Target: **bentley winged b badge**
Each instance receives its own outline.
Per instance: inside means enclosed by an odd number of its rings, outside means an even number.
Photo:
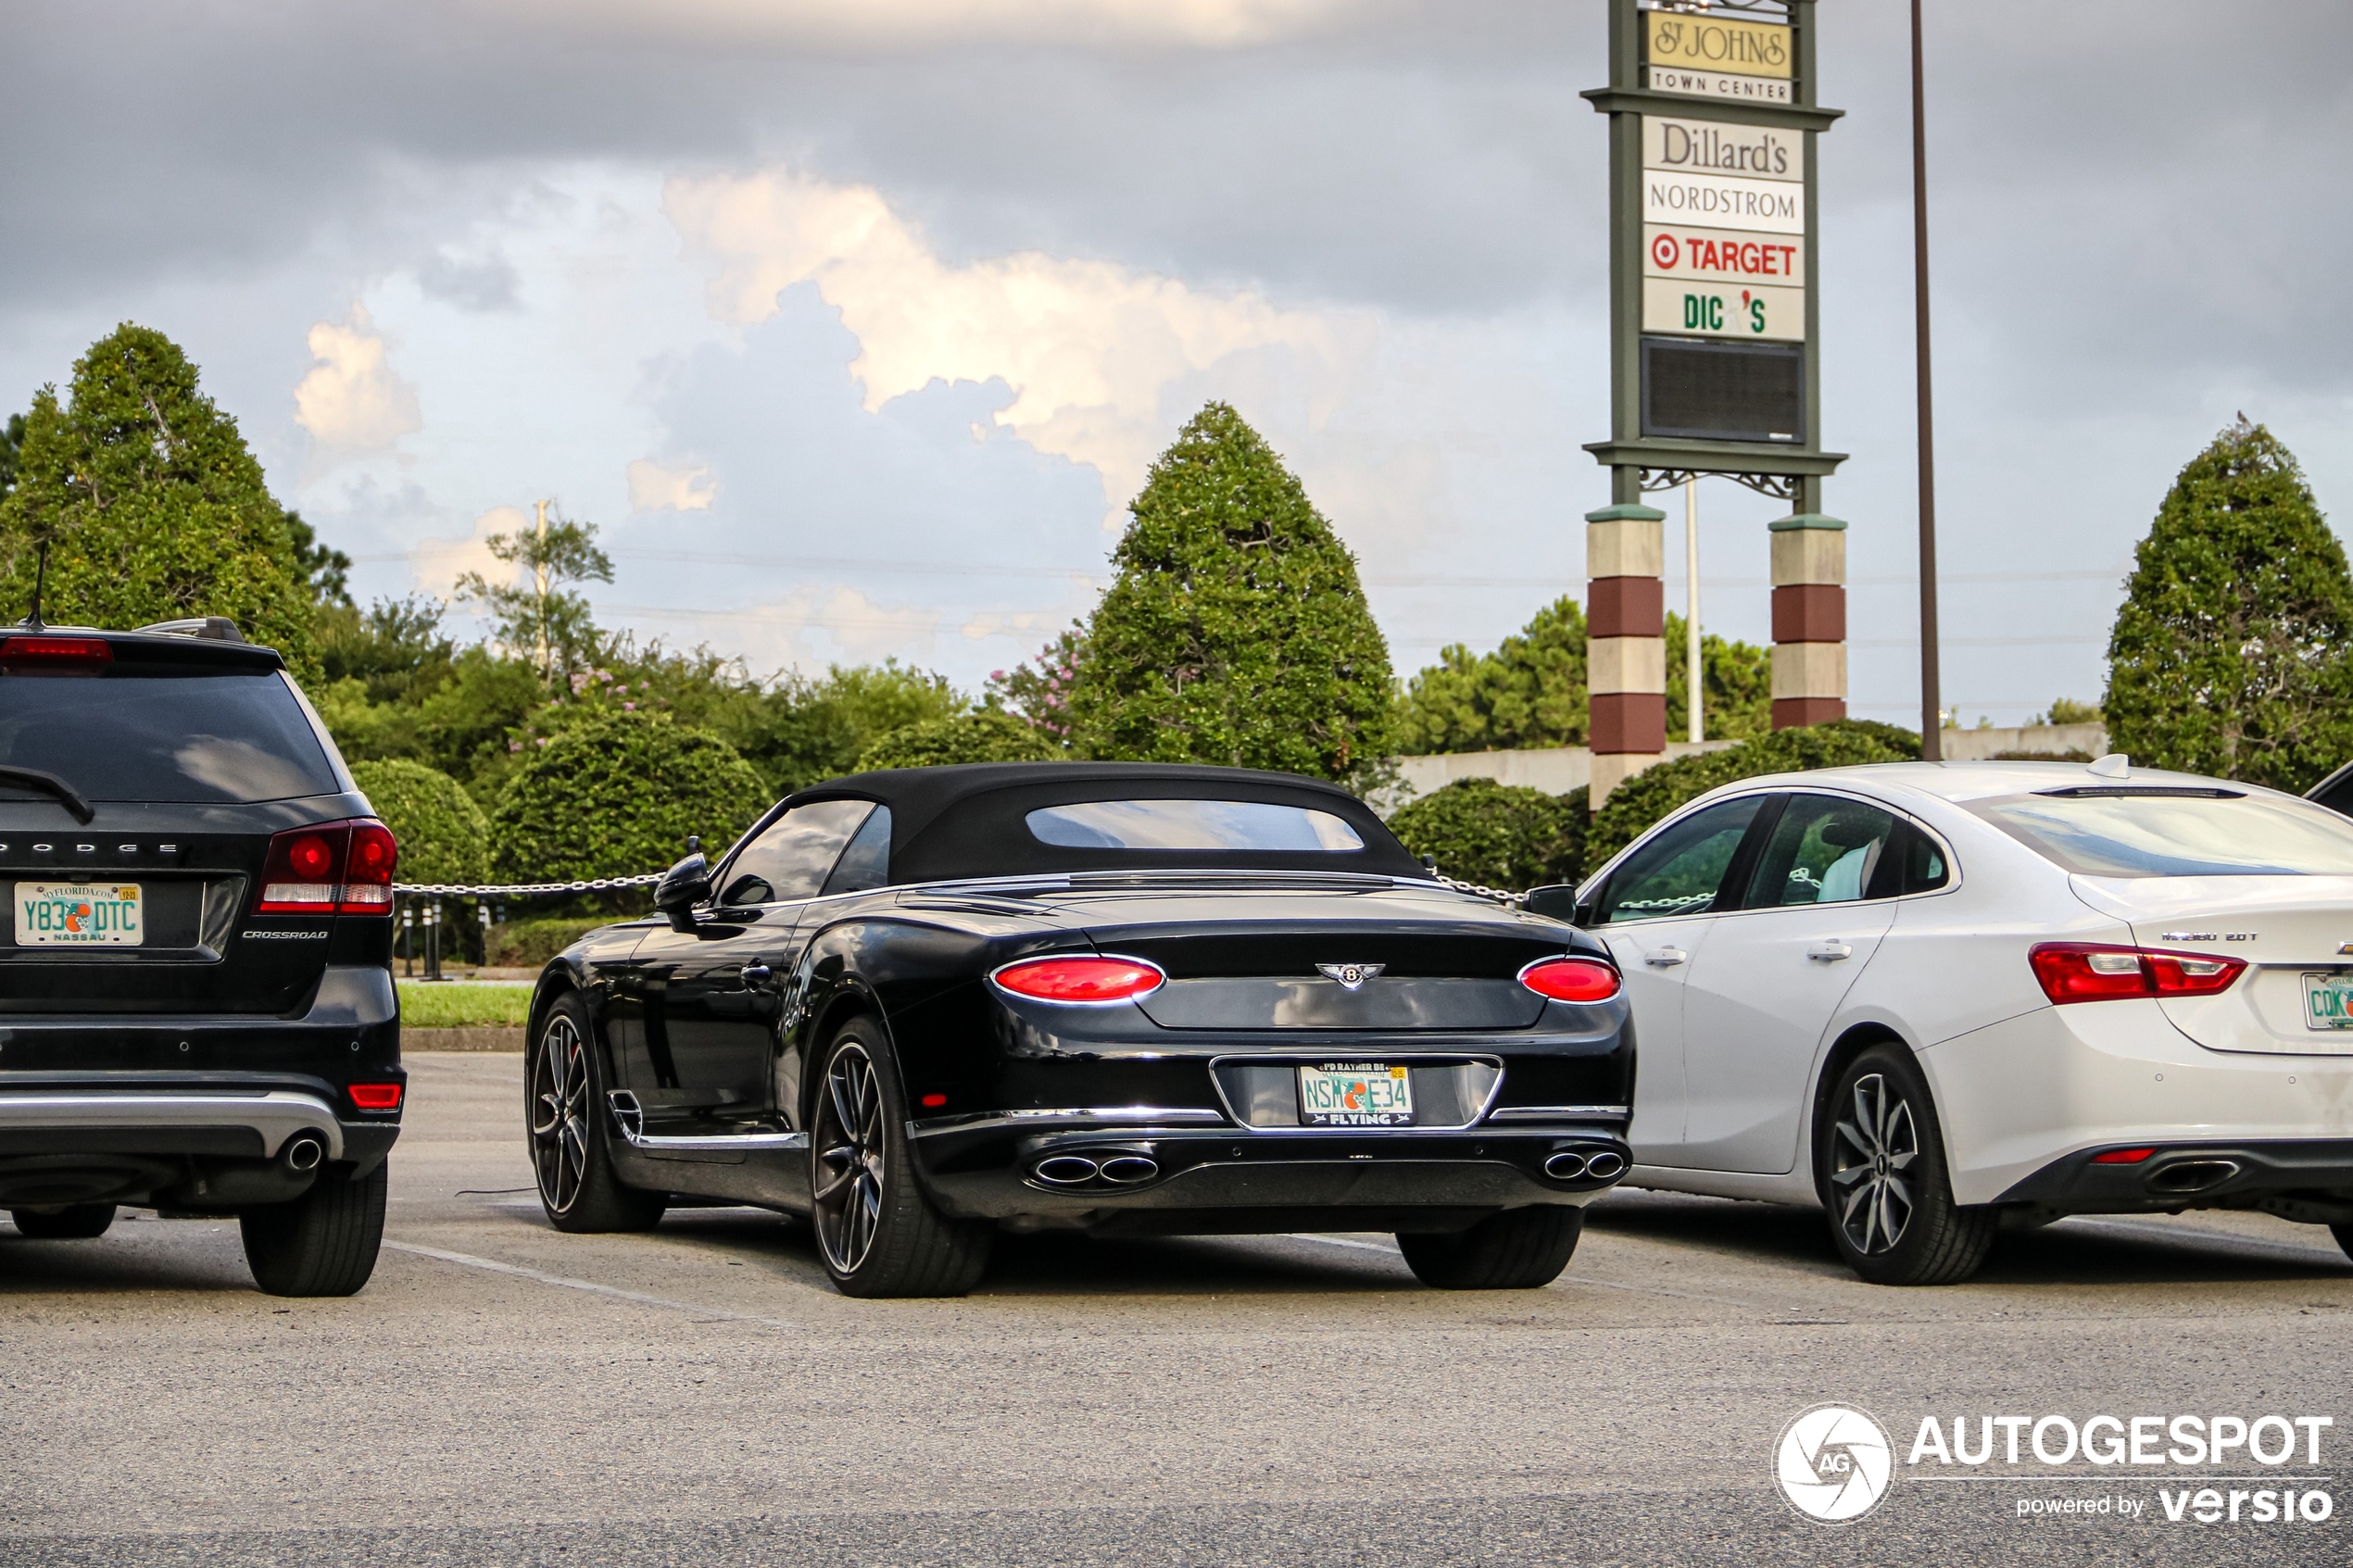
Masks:
[[[1343,989],[1352,992],[1357,991],[1366,983],[1382,973],[1386,966],[1382,964],[1318,963],[1316,967],[1321,973],[1340,985]]]

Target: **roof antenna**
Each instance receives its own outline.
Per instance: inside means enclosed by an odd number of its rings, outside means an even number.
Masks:
[[[30,611],[22,625],[29,630],[37,632],[46,629],[42,614],[43,603],[45,591],[45,573],[49,544],[44,540],[37,546],[38,552],[35,588]]]

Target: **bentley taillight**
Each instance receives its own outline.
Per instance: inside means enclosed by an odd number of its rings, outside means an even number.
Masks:
[[[2246,965],[2245,960],[2097,944],[2052,943],[2037,945],[2030,951],[2029,961],[2043,990],[2054,1004],[2134,997],[2211,996],[2228,990]]]
[[[1604,1001],[1617,995],[1622,983],[1616,967],[1594,959],[1565,957],[1536,960],[1522,970],[1518,977],[1523,985],[1552,1000],[1579,1003]]]
[[[1157,989],[1166,980],[1164,972],[1152,964],[1135,959],[1090,956],[1057,956],[1021,960],[995,971],[990,979],[1001,990],[1033,1000],[1067,1004],[1096,1005],[1133,1002]]]

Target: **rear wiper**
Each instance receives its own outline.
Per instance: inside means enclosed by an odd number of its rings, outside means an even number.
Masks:
[[[81,792],[59,775],[41,770],[0,764],[0,784],[16,784],[44,792],[57,799],[81,823],[87,824],[94,816],[94,809]]]

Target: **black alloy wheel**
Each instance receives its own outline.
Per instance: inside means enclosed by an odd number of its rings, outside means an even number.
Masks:
[[[364,1176],[351,1176],[339,1170],[323,1171],[304,1196],[292,1201],[245,1210],[239,1216],[244,1250],[257,1285],[267,1294],[283,1297],[346,1297],[357,1293],[371,1278],[380,1248],[388,1185],[388,1163],[380,1163]]]
[[[1395,1238],[1410,1268],[1424,1284],[1441,1289],[1530,1289],[1550,1285],[1567,1267],[1581,1236],[1583,1210],[1579,1207],[1548,1205],[1509,1210],[1494,1214],[1463,1232],[1447,1234],[1399,1233]]]
[[[52,1212],[13,1209],[9,1213],[19,1233],[31,1239],[91,1239],[103,1236],[110,1227],[118,1212],[116,1204],[70,1205]]]
[[[985,1273],[994,1236],[992,1224],[950,1219],[933,1206],[916,1180],[905,1129],[906,1115],[896,1066],[878,1025],[859,1017],[836,1033],[824,1056],[811,1125],[812,1218],[822,1261],[837,1288],[853,1297],[955,1296],[969,1292]]]
[[[611,1110],[602,1088],[602,1067],[590,1043],[591,1020],[586,1001],[574,992],[560,998],[550,1007],[530,1056],[526,1090],[528,1145],[544,1211],[556,1229],[577,1234],[645,1231],[657,1225],[666,1207],[665,1196],[630,1187],[619,1181],[610,1160]]]
[[[1953,1198],[1937,1119],[1926,1081],[1906,1047],[1882,1043],[1865,1051],[1845,1068],[1816,1129],[1816,1175],[1835,1245],[1851,1268],[1867,1282],[1891,1286],[1929,1286],[1959,1283],[1982,1266],[1999,1226],[1999,1211],[1992,1206],[1961,1206]]]

